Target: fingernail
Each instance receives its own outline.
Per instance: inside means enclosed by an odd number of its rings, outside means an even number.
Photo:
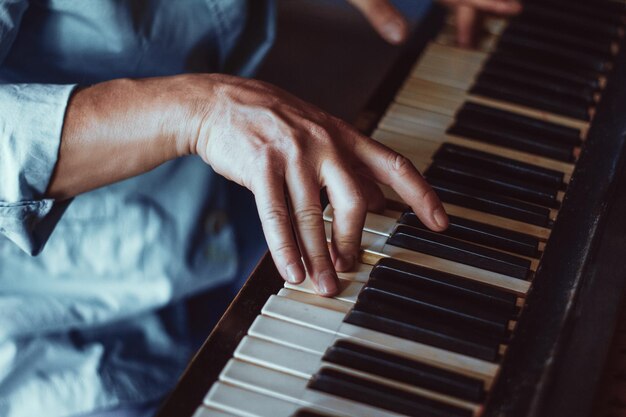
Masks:
[[[388,40],[394,43],[400,43],[403,39],[402,26],[399,22],[395,20],[391,20],[383,26],[383,31],[387,40]]]
[[[434,221],[437,225],[438,227],[442,228],[446,228],[448,225],[448,218],[444,210],[440,207],[434,211],[433,216]]]
[[[348,271],[354,266],[355,260],[355,256],[351,255],[347,255],[349,256],[339,256],[336,258],[335,265],[336,270],[341,272]]]
[[[320,274],[318,278],[318,282],[319,288],[321,295],[327,296],[331,296],[336,294],[338,288],[336,280],[338,280],[333,273],[327,271]]]
[[[287,279],[288,282],[292,284],[298,284],[304,280],[304,274],[301,267],[300,268],[298,264],[292,263],[286,267]]]

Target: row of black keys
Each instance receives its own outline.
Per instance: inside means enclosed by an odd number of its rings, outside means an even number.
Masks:
[[[325,361],[411,385],[439,391],[476,401],[484,397],[482,381],[466,377],[422,364],[345,341],[339,341],[328,349],[323,358]],[[471,411],[390,386],[331,368],[321,368],[308,383],[309,388],[394,412],[411,416],[428,417],[468,417],[472,415]],[[299,416],[308,415],[299,412]],[[307,414],[311,416],[320,414]]]
[[[505,292],[458,277],[391,259],[383,259],[374,269],[353,310],[345,320],[350,323],[400,337],[467,354],[474,351],[466,340],[476,340],[474,333],[494,333],[506,340],[508,321],[516,313],[515,297]],[[389,353],[383,352],[344,340],[339,340],[324,353],[323,361],[476,403],[483,401],[485,396],[484,383],[478,379],[462,375]],[[449,417],[472,416],[471,411],[454,406],[335,370],[322,368],[310,381],[309,388],[403,414],[417,416]],[[441,343],[428,337],[436,334],[447,335],[449,340],[457,339],[464,347]],[[388,319],[390,310],[403,310],[403,318]],[[301,411],[297,416],[322,416],[315,412]],[[384,294],[382,298],[371,297],[377,292]],[[464,339],[459,339],[461,329],[465,330]],[[371,308],[379,309],[375,313],[364,311]],[[406,332],[410,326],[414,332]],[[447,323],[433,324],[443,320]]]
[[[325,361],[411,385],[441,392],[470,400],[478,401],[484,399],[484,390],[482,381],[456,374],[397,356],[385,353],[346,341],[340,340],[328,349],[323,358]],[[316,390],[404,415],[424,417],[471,417],[471,411],[380,383],[330,368],[323,367],[313,376],[308,385],[310,389]],[[316,411],[301,410],[294,417],[329,417]]]
[[[432,158],[434,163],[423,173],[443,201],[507,218],[544,227],[551,227],[550,208],[559,208],[558,194],[563,188],[563,173],[514,160],[448,143],[444,143]]]
[[[591,116],[590,110],[595,104],[599,96],[599,77],[610,70],[616,46],[622,36],[624,11],[619,15],[590,16],[587,9],[572,9],[568,6],[548,2],[525,4],[523,12],[510,20],[509,24],[500,37],[496,49],[491,55],[470,91],[472,93],[520,104],[583,120],[589,120]]]
[[[547,224],[549,209],[507,196],[507,187],[514,186],[513,191],[517,193],[526,188],[530,194],[548,185],[541,184],[543,174],[550,174],[549,170],[451,144],[443,144],[434,157],[434,163],[426,172],[426,177],[443,201],[507,217],[538,224]],[[450,215],[450,225],[446,231],[439,233],[432,232],[422,224],[412,211],[405,211],[387,242],[388,244],[416,251],[521,279],[527,279],[531,273],[529,260],[518,255],[540,258],[539,239],[534,236]],[[515,180],[505,176],[524,173],[527,179],[535,173],[537,183]],[[552,183],[550,192],[555,196],[559,187],[557,179],[562,180],[562,175],[545,176]],[[450,174],[441,167],[453,166],[459,170]],[[482,169],[482,177],[472,176],[466,173],[475,173]],[[537,221],[527,213],[528,209],[536,217]],[[501,183],[502,187],[495,186],[493,181]],[[483,171],[489,167],[489,174]]]
[[[509,323],[517,312],[514,295],[465,278],[391,259],[384,259],[373,268],[368,281],[360,292],[355,305],[345,318],[347,323],[370,329],[492,362],[499,359],[500,346],[510,339]]]

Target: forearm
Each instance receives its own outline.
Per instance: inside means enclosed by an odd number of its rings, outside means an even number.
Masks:
[[[186,90],[190,85],[185,76],[137,80],[121,79],[102,83],[77,91],[71,98],[66,112],[58,160],[47,193],[51,197],[63,199],[146,172],[169,160],[189,153],[188,140],[198,122],[194,112],[189,111]]]

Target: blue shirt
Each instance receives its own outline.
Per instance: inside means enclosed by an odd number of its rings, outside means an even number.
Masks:
[[[156,398],[169,388],[190,353],[183,343],[175,340],[154,310],[182,297],[232,279],[238,264],[233,231],[227,218],[229,207],[226,182],[198,158],[192,157],[171,161],[148,173],[76,197],[70,202],[57,202],[44,196],[56,162],[67,101],[76,85],[86,85],[120,77],[150,77],[192,72],[227,72],[249,77],[268,50],[273,36],[273,10],[269,0],[0,0],[0,416],[61,416]]]

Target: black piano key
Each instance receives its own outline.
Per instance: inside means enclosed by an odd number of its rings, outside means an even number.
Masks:
[[[586,85],[565,80],[526,70],[521,70],[509,65],[499,63],[496,61],[490,61],[482,68],[481,73],[506,80],[510,80],[519,84],[527,85],[542,89],[566,97],[570,97],[587,105],[591,106],[595,104],[597,91]]]
[[[486,125],[493,126],[497,126],[498,130],[508,129],[527,136],[529,140],[534,140],[538,142],[546,142],[544,141],[574,145],[579,145],[581,142],[581,133],[580,129],[572,128],[507,111],[483,105],[470,101],[464,103],[455,115],[455,119],[462,121],[477,120]]]
[[[312,389],[383,409],[400,414],[417,417],[471,417],[473,413],[469,410],[450,405],[413,393],[345,373],[335,369],[323,368],[315,374],[309,382],[308,387]]]
[[[579,33],[565,32],[557,28],[534,24],[519,18],[514,18],[510,20],[506,30],[507,34],[513,33],[517,36],[531,37],[545,40],[549,42],[566,45],[569,47],[577,47],[589,53],[595,54],[607,60],[611,60],[613,55],[613,44],[586,38],[583,33]]]
[[[481,73],[477,78],[474,84],[469,91],[470,93],[513,103],[566,116],[585,121],[590,120],[590,113],[589,106],[583,101],[578,100],[542,89],[531,85],[520,83],[489,74]],[[558,159],[571,160],[571,155],[559,155]]]
[[[490,125],[507,126],[514,127],[514,130],[541,137],[534,139],[538,141],[548,141],[574,145],[579,145],[581,142],[581,130],[576,128],[569,127],[508,111],[487,106],[470,101],[464,103],[456,114],[456,119],[478,119]]]
[[[465,219],[455,216],[448,215],[449,221],[449,226],[445,231],[439,233],[449,236],[488,246],[521,255],[538,258],[539,254],[538,245],[540,240],[533,236],[497,227],[487,224]],[[400,223],[426,230],[428,229],[417,217],[413,211],[405,211],[398,222]]]
[[[392,302],[398,306],[405,306],[407,311],[419,311],[426,315],[436,314],[451,324],[456,323],[460,326],[467,326],[487,332],[491,335],[501,337],[504,342],[510,337],[508,327],[510,319],[509,315],[494,311],[474,303],[469,299],[448,296],[442,293],[427,293],[413,289],[406,285],[386,279],[371,278],[363,289],[363,296],[367,297],[371,293],[376,293]]]
[[[472,167],[462,163],[438,160],[433,162],[425,172],[426,177],[444,179],[452,182],[494,192],[498,194],[515,198],[525,201],[557,209],[560,205],[557,199],[557,190],[535,184],[510,176],[492,172],[484,169]]]
[[[624,26],[624,18],[626,10],[623,3],[612,1],[591,1],[587,2],[583,1],[559,0],[526,0],[525,3],[541,3],[544,7],[548,7],[553,9],[560,13],[569,13],[581,16],[598,21],[605,21],[613,24],[617,26]]]
[[[486,191],[452,183],[448,181],[432,178],[427,178],[428,182],[435,191],[441,200],[445,202],[511,219],[520,221],[544,227],[551,227],[550,213],[549,209],[506,197],[503,197]]]
[[[495,326],[480,326],[468,319],[460,319],[460,315],[468,313],[459,311],[453,314],[442,308],[438,310],[424,304],[402,301],[397,295],[366,286],[360,292],[355,305],[352,311],[359,311],[371,314],[413,327],[416,336],[418,336],[426,343],[441,347],[447,346],[451,349],[463,345],[478,352],[496,352],[500,344],[508,342],[510,335],[508,330],[494,330]]]
[[[568,6],[562,10],[558,10],[553,7],[544,5],[537,3],[529,3],[518,16],[522,20],[527,21],[531,21],[536,24],[541,24],[550,27],[558,27],[565,32],[581,32],[592,39],[596,39],[599,41],[610,42],[618,39],[620,35],[620,25],[604,21],[595,20],[577,13],[567,12]]]
[[[491,287],[485,284],[454,275],[391,258],[383,258],[375,265],[370,274],[371,279],[387,280],[398,283],[402,283],[424,292],[436,292],[445,294],[450,297],[468,300],[484,307],[510,316],[516,312],[516,296],[500,289]]]
[[[562,31],[580,32],[585,33],[585,36],[596,39],[605,39],[607,43],[620,37],[620,25],[616,24],[612,24],[591,19],[586,15],[582,15],[568,12],[569,5],[562,9],[558,9],[538,3],[529,3],[524,5],[523,10],[519,17],[524,20],[537,22],[537,24],[544,24],[549,27],[559,27]]]
[[[577,68],[568,68],[551,61],[548,62],[535,60],[530,60],[525,57],[521,56],[502,50],[495,50],[487,61],[489,63],[494,62],[505,63],[521,70],[525,70],[537,74],[542,74],[568,81],[586,85],[593,89],[600,89],[600,84],[598,74],[593,71]]]
[[[373,303],[357,303],[344,320],[347,323],[424,344],[484,360],[494,362],[499,359],[499,340],[480,335],[476,332],[463,331],[432,320],[428,321],[424,318],[414,317],[413,323],[407,322],[412,318],[407,316],[407,312],[398,312],[393,306]]]
[[[587,52],[564,47],[563,45],[554,45],[544,41],[522,36],[515,36],[515,32],[509,33],[505,31],[500,38],[498,45],[498,49],[507,50],[512,50],[527,56],[547,56],[553,61],[557,60],[562,62],[564,66],[572,66],[582,68],[601,73],[607,72],[610,68],[610,63],[606,58],[602,57],[601,58]]]
[[[408,249],[472,266],[521,279],[526,279],[530,271],[530,261],[526,259],[456,239],[434,232],[399,224],[387,241],[388,244]]]
[[[322,414],[316,411],[310,410],[299,410],[298,412],[291,417],[332,417],[331,415],[327,414]]]
[[[469,377],[386,352],[367,347],[345,340],[339,340],[325,352],[323,359],[324,361],[336,364],[414,386],[423,388],[470,401],[478,402],[483,400],[485,395],[484,384],[480,379]]]
[[[470,166],[481,167],[493,171],[520,178],[524,178],[528,181],[548,187],[554,190],[559,190],[563,187],[564,175],[562,172],[530,164],[515,160],[449,143],[443,143],[433,156],[434,161],[444,161],[461,162]]]
[[[539,39],[529,36],[524,36],[515,31],[506,30],[499,39],[498,45],[498,49],[511,49],[522,52],[528,55],[534,54],[550,56],[551,60],[558,60],[562,62],[564,66],[575,66],[602,73],[606,72],[610,68],[609,61],[606,57],[598,54],[562,44],[554,44],[543,39]]]
[[[573,145],[547,140],[542,140],[542,136],[531,134],[525,130],[517,129],[517,126],[509,126],[491,122],[491,120],[480,116],[474,113],[465,118],[463,113],[459,112],[453,125],[449,127],[446,133],[473,139],[483,142],[485,142],[508,148],[543,156],[562,161],[569,162],[573,162],[574,147]]]

